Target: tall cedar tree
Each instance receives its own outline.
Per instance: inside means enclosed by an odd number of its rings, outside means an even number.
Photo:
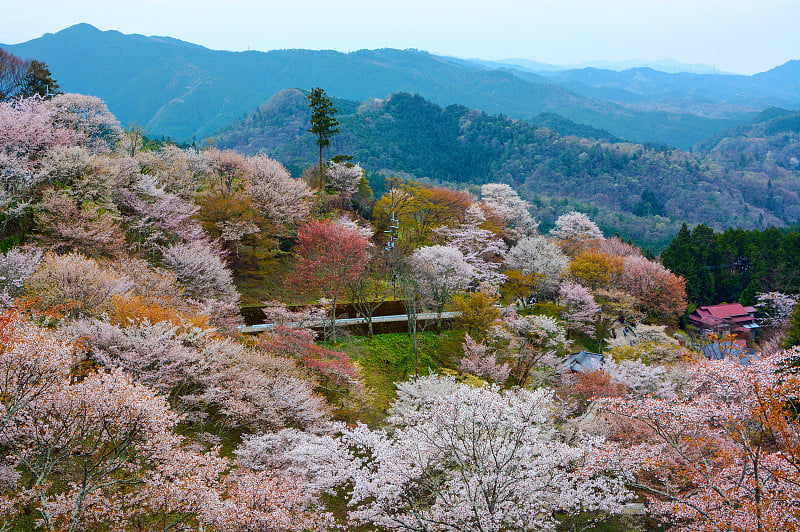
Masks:
[[[319,173],[320,187],[324,185],[323,152],[323,148],[330,146],[330,139],[334,134],[339,133],[338,125],[339,123],[334,116],[337,111],[330,99],[326,97],[324,90],[319,87],[315,87],[308,96],[309,103],[312,113],[310,121],[311,127],[308,131],[317,136],[317,144],[319,148]]]

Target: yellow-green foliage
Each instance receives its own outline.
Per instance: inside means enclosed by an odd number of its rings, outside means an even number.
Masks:
[[[609,339],[607,352],[616,360],[639,359],[646,363],[658,362],[662,363],[679,361],[686,350],[680,343],[665,332],[666,326],[639,325],[633,328],[634,334],[629,334],[625,336],[618,335],[617,339]]]
[[[452,310],[462,313],[454,319],[455,324],[469,332],[472,337],[479,341],[483,340],[490,329],[501,316],[500,310],[497,306],[497,300],[482,292],[476,292],[465,294],[458,294],[454,297],[450,306]]]
[[[442,368],[438,373],[455,377],[457,382],[466,384],[474,388],[483,386],[487,384],[487,381],[469,373],[463,373],[447,368]]]

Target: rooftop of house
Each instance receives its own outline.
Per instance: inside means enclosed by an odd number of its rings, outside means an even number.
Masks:
[[[577,353],[574,353],[568,356],[562,364],[574,372],[587,373],[601,368],[604,360],[604,355],[583,350]]]
[[[751,306],[744,306],[739,303],[732,303],[730,304],[712,305],[699,307],[692,315],[696,314],[700,319],[705,318],[709,318],[720,320],[737,319],[751,317],[757,310]]]
[[[752,358],[756,353],[754,349],[748,348],[740,342],[719,341],[702,345],[701,349],[706,358],[713,360],[721,360],[727,358],[736,361],[740,364],[745,366],[750,364]]]

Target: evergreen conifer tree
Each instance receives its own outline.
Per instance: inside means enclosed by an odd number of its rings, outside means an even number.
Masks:
[[[324,186],[325,175],[323,161],[323,149],[330,145],[330,138],[335,134],[339,132],[338,125],[339,123],[334,116],[337,111],[333,105],[331,100],[325,95],[325,91],[320,86],[312,89],[308,97],[309,103],[312,113],[310,121],[311,127],[308,131],[317,136],[317,144],[319,148],[319,187]]]

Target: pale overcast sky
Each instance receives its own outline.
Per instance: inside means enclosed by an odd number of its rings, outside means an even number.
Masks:
[[[703,63],[724,71],[752,74],[800,57],[800,0],[399,0],[391,3],[378,0],[172,0],[168,1],[146,0],[0,0],[0,42],[15,44],[85,21],[103,30],[113,29],[128,33],[167,35],[213,48],[227,50],[304,48],[349,51],[365,48],[416,48],[458,57],[490,59],[521,58],[555,64],[574,64],[592,60],[673,59],[686,63]]]

